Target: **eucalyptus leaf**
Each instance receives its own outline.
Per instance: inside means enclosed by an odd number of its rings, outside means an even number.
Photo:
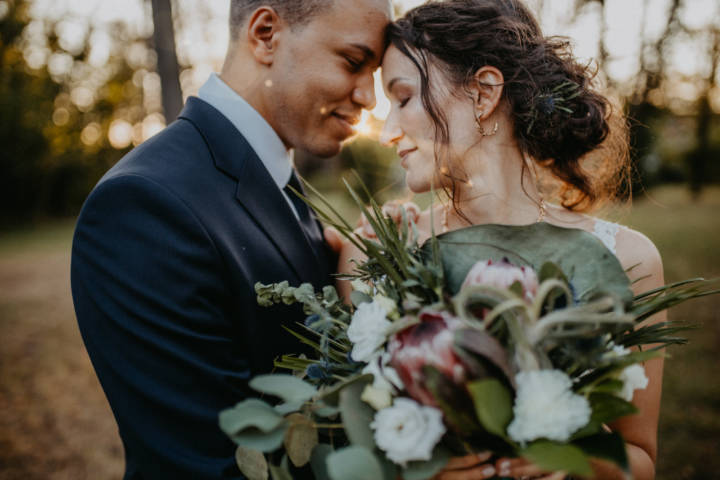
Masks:
[[[269,467],[273,480],[293,480],[293,478],[289,471],[282,467],[283,466],[278,466],[270,464]]]
[[[294,413],[286,417],[290,425],[285,435],[284,442],[284,446],[288,456],[293,465],[299,467],[303,466],[309,462],[313,450],[319,443],[318,432],[312,420],[304,415],[298,413]]]
[[[327,462],[327,458],[334,450],[332,446],[327,444],[320,444],[315,447],[312,453],[310,462],[313,474],[316,480],[332,480],[328,472]]]
[[[562,270],[573,287],[578,301],[585,301],[601,294],[611,294],[628,304],[633,298],[629,280],[618,260],[595,236],[582,230],[564,228],[541,222],[532,225],[518,226],[497,225],[493,224],[471,226],[439,235],[438,243],[448,289],[452,295],[458,292],[468,272],[475,263],[482,260],[500,261],[504,258],[517,265],[527,265],[539,271],[546,262],[553,262]],[[430,241],[423,246],[424,255],[432,255]]]
[[[563,471],[569,474],[585,476],[591,475],[593,471],[590,465],[588,456],[578,447],[568,444],[562,444],[544,440],[532,442],[528,447],[521,451],[521,456],[538,466],[541,470],[549,472]]]
[[[268,468],[268,464],[263,453],[258,451],[239,446],[236,450],[235,457],[237,464],[241,472],[246,476],[248,480],[268,480],[269,476]]]
[[[371,297],[365,293],[361,292],[357,290],[353,290],[350,295],[350,299],[353,305],[356,307],[363,303],[371,303],[372,301]]]
[[[329,476],[333,480],[377,480],[383,478],[383,471],[379,461],[375,455],[368,449],[362,446],[354,445],[332,452],[327,458],[327,464]]]
[[[402,476],[403,480],[425,480],[433,477],[444,468],[447,464],[451,457],[451,453],[445,448],[438,446],[433,451],[432,457],[430,460],[421,462],[417,461],[409,462],[406,468],[403,469]]]
[[[362,393],[366,386],[372,382],[368,379],[352,383],[345,387],[340,393],[339,407],[345,431],[352,445],[359,445],[367,448],[370,450],[374,449],[375,445],[373,433],[370,426],[375,414],[374,409],[361,399]]]
[[[487,431],[503,438],[507,439],[506,429],[513,417],[513,402],[511,393],[501,382],[496,379],[489,379],[471,382],[466,385],[472,397],[478,419],[482,425]]]
[[[263,432],[256,429],[247,429],[229,436],[237,445],[267,453],[277,450],[283,443],[286,432],[289,426],[288,422],[284,422],[274,430],[267,432]]]
[[[340,412],[339,408],[335,407],[327,406],[320,406],[312,411],[314,414],[320,417],[327,418],[331,418],[337,416]]]
[[[220,428],[228,435],[232,436],[245,429],[254,428],[266,433],[274,430],[284,421],[283,416],[279,414],[268,404],[258,399],[247,399],[233,407],[222,411],[219,416]]]
[[[273,395],[282,398],[286,403],[301,402],[306,401],[313,397],[317,392],[315,387],[295,376],[286,374],[268,374],[254,377],[249,383],[250,387],[262,393]]]

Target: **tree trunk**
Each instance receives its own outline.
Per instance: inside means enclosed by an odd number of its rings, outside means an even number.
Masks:
[[[161,78],[162,101],[165,119],[168,124],[176,119],[182,108],[183,100],[179,77],[179,67],[175,47],[174,33],[171,4],[170,0],[151,0],[152,5],[154,28],[153,40],[157,56],[157,62],[158,72]]]

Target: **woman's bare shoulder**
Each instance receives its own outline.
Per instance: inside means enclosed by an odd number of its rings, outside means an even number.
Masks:
[[[635,290],[640,291],[648,290],[664,284],[663,268],[661,256],[655,244],[644,234],[628,227],[621,226],[618,231],[616,253],[621,264],[627,269],[632,269],[627,273],[632,281],[639,280],[634,285]]]

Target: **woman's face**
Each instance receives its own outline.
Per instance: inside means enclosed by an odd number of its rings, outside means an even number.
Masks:
[[[386,52],[382,66],[383,87],[391,103],[391,109],[384,126],[381,136],[382,143],[396,145],[402,167],[407,171],[406,182],[411,191],[418,193],[429,191],[434,181],[434,188],[443,188],[448,182],[447,171],[436,163],[436,143],[434,123],[424,106],[421,97],[421,79],[419,71],[412,61],[394,46],[390,46]],[[463,155],[476,143],[478,138],[474,120],[474,104],[468,95],[451,94],[453,88],[437,68],[431,65],[429,75],[430,89],[438,105],[448,122],[449,145],[440,145],[438,151],[450,158],[456,158]]]

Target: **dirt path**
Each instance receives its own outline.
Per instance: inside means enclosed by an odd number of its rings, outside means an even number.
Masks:
[[[56,479],[60,480],[105,479],[120,479],[124,468],[123,452],[113,417],[91,365],[75,322],[69,286],[69,240],[65,240],[49,249],[28,249],[27,253],[0,254],[0,479]]]

